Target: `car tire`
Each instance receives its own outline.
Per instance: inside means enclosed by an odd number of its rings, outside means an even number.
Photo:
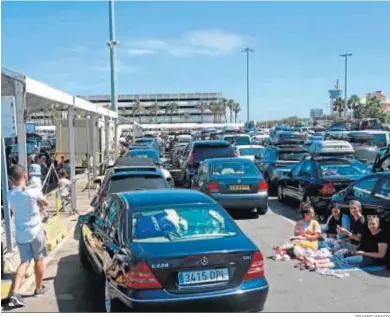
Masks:
[[[86,247],[84,239],[82,234],[80,234],[79,243],[79,259],[82,266],[85,270],[90,271],[91,271],[92,267],[92,266],[88,258],[88,251]]]
[[[111,294],[109,286],[109,283],[106,277],[103,278],[104,284],[104,311],[108,313],[113,312],[123,312],[124,310],[124,305],[116,298],[111,298]]]
[[[268,203],[266,206],[262,206],[257,208],[257,214],[260,215],[265,215],[267,213],[268,209]]]
[[[280,185],[278,185],[277,189],[277,193],[278,199],[280,202],[284,202],[286,199],[284,195],[283,187]]]

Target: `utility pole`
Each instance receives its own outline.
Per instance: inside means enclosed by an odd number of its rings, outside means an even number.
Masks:
[[[344,106],[345,112],[347,112],[348,106],[347,88],[348,67],[348,57],[351,57],[352,55],[352,53],[346,53],[344,54],[340,54],[340,57],[343,57],[345,62],[345,75],[344,92]],[[350,116],[353,117],[353,114]]]
[[[117,99],[117,65],[116,52],[116,48],[119,44],[119,42],[115,40],[115,27],[114,4],[114,0],[109,0],[109,31],[110,39],[107,43],[110,49],[110,64],[111,86],[111,110],[117,113],[118,112]],[[114,134],[114,149],[116,150],[118,143],[117,127],[118,121],[115,125]]]
[[[249,122],[250,116],[250,92],[249,94],[250,89],[249,84],[249,58],[250,52],[254,52],[252,51],[254,50],[248,47],[247,48],[242,51],[242,52],[246,52],[247,58],[247,122]]]

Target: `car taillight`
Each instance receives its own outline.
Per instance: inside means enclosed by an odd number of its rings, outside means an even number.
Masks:
[[[215,182],[210,182],[208,185],[208,191],[212,193],[213,192],[219,192],[219,187],[217,183]]]
[[[149,267],[145,262],[140,262],[129,271],[126,275],[126,285],[133,289],[161,289],[162,287],[160,283],[155,276]]]
[[[188,162],[190,164],[194,164],[194,155],[192,152],[189,157]]]
[[[259,183],[258,188],[258,192],[260,192],[267,191],[268,189],[268,185],[266,181],[264,180],[263,180]]]
[[[323,195],[331,195],[335,193],[336,191],[335,187],[333,183],[328,183],[324,184],[320,190],[320,193]]]
[[[243,279],[246,280],[254,279],[258,278],[262,278],[265,276],[264,269],[264,261],[263,256],[260,251],[256,251],[253,255],[251,263]]]

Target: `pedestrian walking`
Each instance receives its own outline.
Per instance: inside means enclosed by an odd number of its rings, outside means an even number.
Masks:
[[[68,178],[67,180],[67,175],[66,171],[62,169],[59,173],[59,177],[60,177],[58,182],[60,201],[61,199],[61,211],[65,211],[65,207],[70,203],[71,198],[70,191],[71,182]]]
[[[44,267],[44,259],[47,255],[45,232],[42,224],[41,215],[45,218],[48,204],[42,193],[41,188],[30,188],[26,187],[27,175],[25,168],[20,165],[16,165],[11,168],[10,174],[14,187],[10,191],[8,196],[10,208],[13,210],[15,222],[15,236],[20,255],[21,262],[17,270],[15,278],[11,287],[11,291],[9,297],[9,305],[12,307],[21,306],[25,306],[25,302],[20,293],[21,284],[31,261],[34,260],[35,264],[34,268],[36,285],[34,296],[39,296],[45,294],[48,289],[43,285]]]

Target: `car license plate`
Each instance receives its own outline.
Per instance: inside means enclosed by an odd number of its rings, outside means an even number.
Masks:
[[[191,285],[205,283],[209,283],[225,281],[229,281],[229,273],[227,268],[223,268],[225,269],[205,270],[199,271],[179,272],[178,279],[179,285]]]
[[[250,186],[248,185],[231,185],[230,188],[232,190],[249,190],[250,188]]]

